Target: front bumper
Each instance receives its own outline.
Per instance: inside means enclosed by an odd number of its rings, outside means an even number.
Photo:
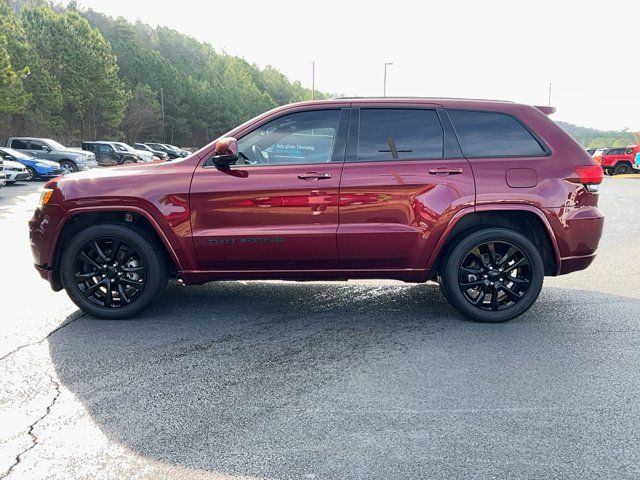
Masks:
[[[55,249],[59,238],[59,234],[62,227],[62,220],[65,215],[65,210],[61,207],[57,205],[48,205],[44,207],[38,207],[29,221],[29,237],[31,250],[35,266],[41,277],[49,281],[52,288],[57,291],[61,288],[59,277],[55,269]]]
[[[5,180],[10,183],[22,180],[25,180],[29,178],[29,174],[26,170],[17,172],[15,171],[9,171],[5,170]]]
[[[53,178],[62,175],[62,171],[59,169],[39,169],[41,170],[36,170],[36,176],[39,178]]]

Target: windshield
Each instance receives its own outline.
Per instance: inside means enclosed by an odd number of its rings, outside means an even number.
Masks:
[[[117,150],[122,151],[134,151],[134,149],[127,144],[123,143],[113,143]]]
[[[54,149],[57,150],[65,150],[68,148],[63,145],[51,139],[44,139],[45,142]]]
[[[32,157],[16,150],[9,148],[3,148],[2,150],[13,157],[17,159],[30,159],[34,157]]]

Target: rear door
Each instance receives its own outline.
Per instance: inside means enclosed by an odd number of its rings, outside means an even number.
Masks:
[[[347,154],[340,189],[340,225],[338,231],[338,249],[342,268],[363,270],[374,269],[407,270],[424,271],[431,251],[451,217],[461,209],[474,204],[475,188],[470,164],[462,155],[448,120],[438,105],[423,104],[418,107],[401,105],[363,107],[352,110]]]
[[[345,149],[346,115],[336,108],[291,113],[267,120],[238,139],[240,158],[237,164],[227,168],[217,168],[208,158],[195,172],[192,183],[190,198],[194,247],[202,270],[263,270],[332,269],[338,266],[336,235],[338,224],[338,190]]]

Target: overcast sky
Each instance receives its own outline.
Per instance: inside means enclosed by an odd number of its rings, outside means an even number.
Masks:
[[[393,62],[388,71],[387,95],[447,96],[499,99],[546,105],[551,82],[551,103],[559,109],[553,118],[595,128],[640,130],[640,0],[577,1],[560,0],[510,1],[473,0],[469,1],[442,0],[434,1],[349,2],[345,0],[303,1],[235,1],[216,4],[194,0],[166,1],[98,0],[80,0],[77,4],[115,16],[173,28],[261,66],[271,64],[290,78],[311,87],[311,60],[316,61],[316,89],[359,96],[382,95],[384,62]]]

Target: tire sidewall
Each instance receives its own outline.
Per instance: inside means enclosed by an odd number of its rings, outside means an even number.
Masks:
[[[91,227],[77,234],[66,247],[62,255],[60,266],[60,273],[63,286],[74,303],[85,312],[99,318],[112,319],[125,319],[133,317],[157,298],[167,284],[167,274],[158,258],[155,254],[153,246],[142,236],[124,225],[99,225]],[[76,284],[73,271],[76,255],[83,246],[92,241],[104,237],[117,237],[133,245],[138,251],[142,258],[147,269],[146,284],[142,294],[129,305],[117,308],[107,308],[96,305],[86,299]]]
[[[479,322],[495,323],[507,321],[524,313],[536,300],[542,288],[544,277],[544,265],[540,253],[532,242],[521,234],[512,230],[499,228],[478,231],[461,239],[450,251],[445,262],[443,278],[443,287],[447,292],[446,297],[456,309],[468,318]],[[532,271],[531,283],[528,290],[516,305],[500,311],[486,311],[473,306],[464,296],[458,285],[458,274],[461,264],[468,253],[477,244],[492,241],[507,241],[518,247],[528,257]]]

